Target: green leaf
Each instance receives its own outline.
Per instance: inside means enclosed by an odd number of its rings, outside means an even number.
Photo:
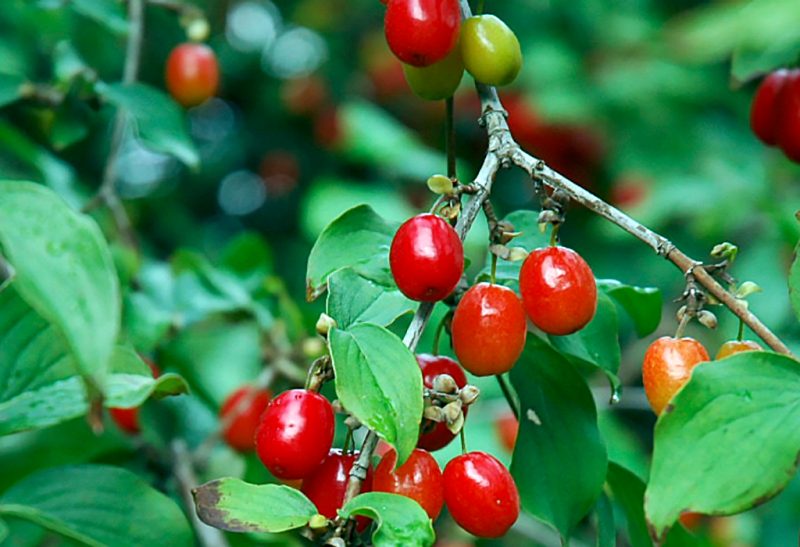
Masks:
[[[20,97],[23,85],[26,81],[24,77],[19,75],[2,73],[0,71],[0,108],[15,101]]]
[[[613,509],[607,495],[603,492],[598,499],[595,508],[597,523],[597,539],[596,543],[597,547],[614,547],[617,545],[616,536],[616,532]]]
[[[366,516],[378,522],[378,526],[372,537],[373,544],[377,547],[392,547],[400,545],[407,547],[423,547],[432,546],[436,540],[431,521],[427,514],[418,503],[407,497],[395,494],[372,492],[358,495],[345,505],[340,511],[346,517],[358,515]]]
[[[795,473],[800,449],[800,363],[788,357],[768,352],[744,352],[722,360],[703,363],[694,369],[691,379],[678,393],[657,422],[650,482],[646,491],[645,510],[654,534],[661,537],[684,510],[708,514],[730,514],[746,510],[767,500],[779,493]]]
[[[333,273],[328,279],[327,314],[336,320],[338,327],[345,330],[358,323],[372,323],[387,327],[400,316],[416,309],[415,303],[408,299],[397,289],[388,289],[360,276],[352,268],[346,268]]]
[[[800,321],[800,245],[799,243],[795,250],[793,259],[789,274],[789,278],[788,282],[789,286],[789,296],[791,304],[798,321]]]
[[[359,275],[382,284],[391,284],[391,274],[389,269],[388,254],[395,229],[387,223],[368,206],[359,205],[341,214],[331,222],[319,236],[310,253],[308,260],[306,279],[306,294],[308,301],[313,300],[325,292],[328,276],[340,269],[350,266]]]
[[[315,505],[298,490],[287,486],[273,484],[255,485],[233,478],[222,478],[202,485],[193,490],[197,514],[203,522],[217,528],[234,532],[252,532],[275,533],[305,526],[311,517],[318,513]]]
[[[584,379],[569,361],[536,336],[529,336],[522,357],[511,371],[511,380],[520,398],[521,412],[520,428],[511,466],[511,472],[518,486],[523,507],[538,518],[553,526],[566,538],[575,525],[592,509],[601,491],[606,474],[607,462],[606,450],[598,430],[596,408],[591,392]]]
[[[178,105],[167,95],[161,91],[144,84],[107,84],[101,83],[96,86],[97,92],[109,102],[129,114],[139,137],[145,145],[154,150],[173,155],[189,167],[195,168],[199,167],[199,156],[196,148],[185,128],[184,114]]]
[[[333,329],[329,334],[329,342],[335,375],[336,393],[343,406],[362,423],[372,429],[397,449],[399,465],[405,461],[416,446],[423,407],[422,392],[423,388],[421,371],[414,356],[397,336],[380,326],[368,323],[352,325],[348,331]]]
[[[179,546],[190,546],[194,544],[192,532],[182,511],[170,498],[152,488],[131,472],[120,468],[103,465],[80,465],[46,469],[27,477],[5,492],[0,499],[0,515],[25,519],[66,537],[91,546],[112,545],[123,547],[160,544]]]
[[[51,190],[30,182],[0,181],[0,248],[15,271],[14,286],[19,295],[46,320],[55,326],[66,341],[79,372],[97,389],[102,389],[110,358],[118,333],[120,321],[120,298],[118,282],[109,248],[98,226],[90,217],[76,213]]]
[[[797,52],[800,47],[800,34],[798,34],[797,39],[794,43],[782,44],[777,47],[771,45],[765,48],[751,49],[741,47],[734,50],[731,64],[731,74],[735,82],[742,84],[780,68],[792,65],[797,57]]]
[[[662,296],[659,289],[650,287],[637,287],[623,284],[615,280],[597,280],[598,289],[609,296],[626,312],[633,322],[637,335],[641,338],[653,333],[659,325],[662,315]]]
[[[122,4],[114,0],[72,0],[68,5],[74,10],[84,16],[96,21],[111,31],[116,34],[125,34],[128,30],[128,23],[123,10]]]

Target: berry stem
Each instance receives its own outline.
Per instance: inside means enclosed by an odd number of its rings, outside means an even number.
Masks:
[[[451,317],[451,312],[448,312],[442,319],[437,326],[434,336],[432,351],[433,355],[437,356],[439,355],[439,351],[441,335],[444,329],[448,319]]]
[[[466,454],[467,450],[464,427],[462,425],[462,427],[459,433],[460,438],[460,442],[462,454]]]
[[[478,3],[476,13],[479,15],[483,14],[484,8],[484,0],[479,0]]]
[[[495,375],[495,377],[507,402],[515,417],[519,420],[520,416],[520,411],[519,406],[507,378],[501,374]]]
[[[560,222],[552,225],[552,229],[551,233],[550,242],[549,242],[551,247],[555,247],[558,246],[558,234],[560,226]]]
[[[447,161],[447,176],[452,179],[456,179],[456,136],[454,124],[454,101],[452,96],[445,100],[446,109],[445,124],[445,128],[446,136],[445,145]]]
[[[679,323],[675,333],[675,338],[679,339],[683,337],[685,329],[691,319],[691,315],[688,313],[684,314]]]
[[[743,340],[744,332],[744,322],[740,317],[739,322],[738,331],[737,335],[737,339],[738,341],[742,341]]]
[[[497,264],[498,258],[496,254],[492,253],[491,258],[491,270],[490,283],[495,285],[496,281],[496,274]]]

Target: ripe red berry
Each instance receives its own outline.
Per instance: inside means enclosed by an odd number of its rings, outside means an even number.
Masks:
[[[250,451],[255,448],[255,435],[261,416],[265,410],[272,394],[266,390],[259,390],[252,386],[244,386],[231,393],[221,407],[220,414],[221,421],[223,425],[222,430],[223,437],[229,446],[238,451],[243,452]]]
[[[700,363],[709,360],[709,356],[705,348],[696,340],[686,337],[680,339],[665,336],[658,339],[651,344],[646,352],[643,365],[643,381],[646,394],[652,408],[657,415],[661,413],[675,393],[689,380],[693,368]]]
[[[434,379],[441,374],[447,374],[452,377],[459,388],[463,388],[467,383],[466,374],[456,361],[446,356],[437,356],[426,354],[416,355],[423,377],[423,383],[426,388],[432,388]],[[423,424],[423,430],[419,437],[417,447],[429,451],[439,450],[450,443],[457,436],[451,432],[443,422],[428,422]],[[463,413],[466,419],[469,408],[465,407]]]
[[[777,144],[788,158],[795,162],[800,163],[800,69],[795,69],[789,72],[777,97],[774,116],[776,120],[776,136]]]
[[[350,472],[355,462],[358,458],[359,452],[355,452],[351,454],[343,454],[341,449],[332,449],[322,463],[310,474],[303,481],[301,490],[315,505],[319,513],[330,519],[336,518],[338,509],[342,507]],[[365,493],[372,490],[373,472],[369,469],[365,480],[361,484],[360,492]],[[358,529],[363,530],[370,521],[364,517],[357,517]]]
[[[479,283],[470,288],[464,295],[456,308],[452,322],[452,341],[454,350],[459,361],[466,370],[477,376],[501,374],[511,369],[524,349],[527,328],[525,314],[522,303],[514,291],[504,286],[486,283]]]
[[[120,429],[129,434],[138,434],[141,430],[139,418],[139,407],[131,408],[109,408],[109,413],[111,417]],[[144,357],[144,361],[150,369],[154,378],[158,378],[161,372],[153,362]]]
[[[217,59],[212,49],[203,44],[193,43],[184,43],[173,49],[167,61],[165,77],[168,90],[175,100],[185,107],[198,106],[216,93],[219,81],[219,71]]]
[[[751,351],[759,351],[763,350],[762,346],[755,341],[745,340],[732,340],[724,343],[720,348],[715,357],[716,361],[737,353]]]
[[[332,444],[334,432],[334,413],[329,401],[321,395],[304,389],[294,389],[283,393],[271,400],[262,416],[256,434],[256,447],[259,458],[273,475],[281,479],[297,479],[306,477],[324,461]]]
[[[444,471],[444,494],[446,505],[456,523],[468,532],[479,537],[492,538],[503,536],[516,521],[520,511],[520,499],[516,485],[511,475],[502,463],[492,456],[483,452],[472,452],[456,457],[449,462]]]
[[[519,422],[513,413],[514,412],[508,411],[499,417],[495,423],[495,428],[502,445],[510,452],[513,452],[518,434],[519,426]]]
[[[415,449],[403,465],[395,469],[397,455],[395,451],[391,450],[383,456],[375,470],[373,481],[373,491],[394,493],[406,496],[418,502],[426,512],[431,519],[435,520],[441,512],[444,501],[442,473],[435,459],[425,450]]]
[[[525,310],[528,316],[535,325],[546,333],[556,335],[566,335],[581,329],[593,319],[597,304],[597,291],[595,279],[589,266],[576,252],[565,247],[554,246],[535,250],[526,259],[520,272],[519,283]]]
[[[455,47],[458,40],[461,21],[459,0],[388,0],[384,24],[387,43],[394,54],[403,62],[418,67],[428,66],[442,59]]]
[[[421,214],[406,221],[398,230],[392,242],[390,250],[390,267],[396,283],[401,292],[412,300],[432,302],[442,300],[454,290],[463,273],[464,261],[463,245],[455,230],[442,218],[432,214]]]
[[[782,69],[773,72],[763,80],[757,90],[752,102],[750,116],[750,123],[752,131],[761,141],[770,146],[777,145],[778,125],[783,122],[777,107],[779,96],[790,74],[790,70]]]

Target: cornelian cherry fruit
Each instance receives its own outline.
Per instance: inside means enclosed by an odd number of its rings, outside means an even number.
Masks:
[[[341,449],[332,449],[322,463],[310,474],[303,481],[301,490],[316,507],[319,513],[330,519],[336,518],[338,509],[342,508],[350,472],[359,455],[359,452],[344,454]],[[369,468],[366,479],[361,484],[360,492],[364,493],[372,491],[373,471]],[[358,529],[363,531],[371,520],[364,517],[357,517]]]
[[[751,105],[750,120],[751,129],[758,138],[767,145],[772,146],[777,145],[777,128],[780,121],[777,106],[779,96],[790,74],[790,70],[782,69],[773,72],[764,79],[758,88]]]
[[[510,452],[514,451],[519,429],[519,422],[511,410],[500,416],[495,423],[495,428],[498,436],[503,447]]]
[[[678,338],[664,336],[653,342],[648,348],[645,355],[642,369],[645,392],[652,408],[659,416],[677,391],[688,381],[695,366],[702,362],[710,360],[707,352],[701,343],[694,339],[686,337]]]
[[[466,292],[457,306],[453,317],[451,329],[453,348],[460,363],[468,371],[477,376],[483,376],[501,374],[511,369],[524,349],[527,329],[525,314],[522,303],[514,291],[504,286],[484,282],[475,285]]]
[[[461,32],[461,50],[465,69],[479,82],[487,85],[500,86],[509,84],[517,77],[522,65],[522,56],[520,44],[515,34],[502,20],[493,15],[484,14],[471,17],[464,22]]]
[[[795,69],[789,72],[777,97],[774,116],[776,120],[776,134],[777,144],[788,158],[795,162],[800,163],[800,69]]]
[[[763,347],[755,341],[747,340],[732,340],[724,343],[720,348],[715,356],[715,360],[719,360],[738,353],[750,351],[763,351]]]
[[[445,356],[437,356],[426,354],[420,354],[416,357],[422,372],[424,387],[431,389],[435,378],[440,375],[447,374],[452,377],[459,388],[463,388],[467,383],[466,374],[460,365],[454,360]],[[443,422],[430,422],[423,423],[422,430],[418,440],[417,447],[429,451],[438,450],[446,446],[457,436],[451,432]],[[464,406],[463,412],[465,419],[470,408]]]
[[[184,43],[173,49],[167,61],[165,77],[168,90],[174,99],[185,107],[197,106],[213,96],[217,90],[219,82],[219,69],[216,56],[212,49],[203,44],[195,43]]]
[[[595,314],[597,303],[597,291],[595,279],[591,269],[579,254],[567,247],[554,246],[535,250],[527,257],[520,272],[519,284],[525,311],[533,323],[544,332],[555,335],[567,335],[579,330],[589,323]]]
[[[252,451],[255,447],[255,435],[261,416],[265,410],[271,397],[271,393],[267,390],[258,389],[253,386],[243,386],[230,394],[223,404],[220,411],[220,417],[223,425],[221,434],[229,446],[238,451],[243,452]]]
[[[389,0],[385,13],[384,28],[387,42],[394,55],[404,63],[418,67],[428,66],[445,58],[457,44],[461,22],[460,4],[458,0]]]
[[[256,449],[259,457],[268,470],[276,477],[282,479],[297,479],[304,478],[317,468],[326,458],[331,447],[334,433],[334,413],[330,402],[320,394],[302,389],[294,389],[282,393],[270,401],[261,417],[256,433]]]
[[[456,457],[447,464],[443,473],[445,502],[449,511],[456,523],[468,532],[478,537],[493,538],[503,536],[516,521],[520,512],[520,499],[516,485],[509,471],[496,458],[484,452],[471,452]]]
[[[374,491],[399,494],[413,499],[419,503],[431,519],[435,520],[439,515],[444,504],[443,481],[442,473],[436,461],[429,452],[416,448],[403,465],[395,469],[397,461],[397,453],[392,449],[384,455],[375,469],[372,486]]]
[[[109,413],[112,419],[120,429],[129,434],[136,434],[140,433],[141,429],[139,417],[139,413],[140,407],[125,408],[109,407]],[[150,369],[154,378],[158,378],[162,372],[153,362],[144,357],[144,361]]]
[[[453,96],[463,77],[464,68],[459,47],[455,47],[444,59],[425,67],[419,67],[403,64],[403,70],[406,81],[415,95],[428,100],[442,100]]]
[[[442,300],[453,291],[461,278],[464,265],[463,245],[455,230],[441,217],[431,214],[421,214],[406,221],[398,230],[392,242],[389,256],[391,270],[396,283],[401,292],[412,300],[432,302]]]

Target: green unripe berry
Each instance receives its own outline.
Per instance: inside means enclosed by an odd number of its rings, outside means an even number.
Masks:
[[[463,75],[464,67],[461,57],[460,49],[457,44],[450,53],[442,60],[426,67],[419,67],[403,64],[403,69],[406,80],[414,93],[421,98],[429,100],[442,100],[451,97],[460,84]]]
[[[479,82],[487,85],[500,86],[509,84],[517,77],[522,65],[522,55],[519,41],[511,29],[501,20],[493,15],[479,15],[467,19],[462,26],[460,47],[464,66],[469,73]]]

